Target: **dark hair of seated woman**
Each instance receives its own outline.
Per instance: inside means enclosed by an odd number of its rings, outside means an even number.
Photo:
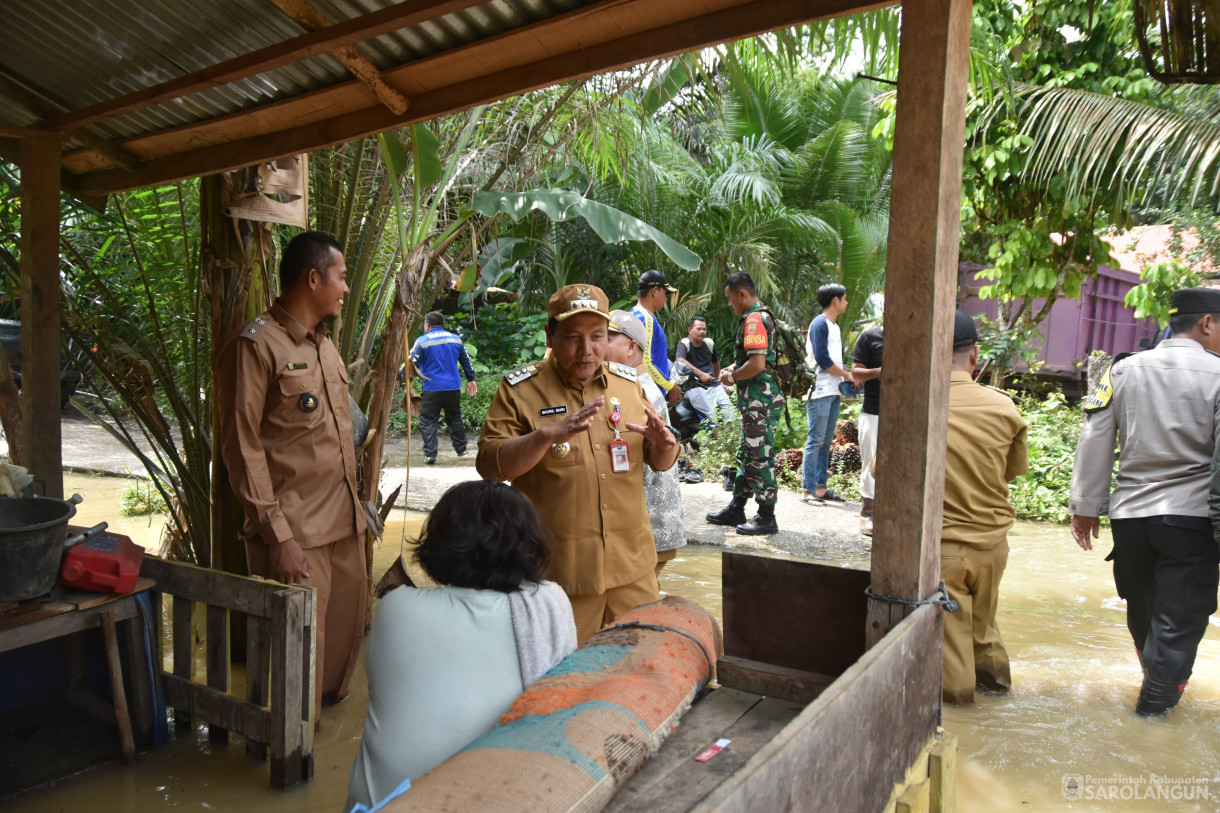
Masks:
[[[512,593],[525,581],[541,581],[546,575],[552,536],[528,498],[509,486],[481,480],[460,483],[447,491],[433,509],[423,528],[414,559],[435,582],[445,585]]]

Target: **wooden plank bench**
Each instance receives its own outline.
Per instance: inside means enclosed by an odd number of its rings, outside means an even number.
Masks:
[[[270,750],[271,784],[285,789],[313,777],[315,650],[316,643],[314,590],[305,587],[285,585],[146,556],[140,573],[155,580],[153,614],[158,626],[163,622],[162,595],[172,601],[172,671],[164,670],[164,652],[159,659],[167,706],[174,709],[177,728],[188,727],[194,717],[207,723],[212,740],[227,742],[229,731],[245,736],[247,753],[264,760]],[[230,692],[230,613],[244,613],[246,629],[246,664],[244,698]],[[196,603],[204,605],[205,684],[196,680],[193,617]],[[164,647],[164,631],[159,629],[155,639]]]

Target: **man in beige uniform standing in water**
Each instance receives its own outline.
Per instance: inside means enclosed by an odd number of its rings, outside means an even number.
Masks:
[[[344,699],[363,636],[367,580],[362,534],[367,526],[356,491],[356,468],[346,370],[323,322],[340,316],[343,296],[348,293],[345,262],[337,241],[321,232],[303,232],[285,247],[279,268],[281,295],[269,311],[248,322],[224,349],[217,384],[220,407],[220,448],[234,491],[246,512],[243,533],[250,572],[286,583],[314,586],[317,591],[317,707]]]
[[[645,400],[634,367],[605,361],[608,338],[608,298],[599,287],[579,284],[562,287],[548,302],[547,342],[552,354],[542,361],[508,372],[501,382],[489,408],[479,442],[477,470],[486,480],[507,481],[530,498],[555,537],[548,578],[562,586],[571,600],[580,643],[625,611],[660,598],[655,572],[656,554],[644,495],[643,476],[645,461],[657,471],[668,470],[677,460],[680,445]]]

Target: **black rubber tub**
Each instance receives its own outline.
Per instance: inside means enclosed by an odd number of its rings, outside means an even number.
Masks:
[[[48,593],[56,582],[67,537],[67,524],[76,512],[76,506],[71,502],[51,498],[32,497],[0,499],[0,601],[18,601],[32,598]]]

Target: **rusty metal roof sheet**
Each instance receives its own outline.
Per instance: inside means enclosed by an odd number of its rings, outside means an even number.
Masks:
[[[55,137],[61,142],[64,185],[76,195],[93,196],[249,165],[429,119],[534,89],[705,47],[718,42],[895,2],[891,0],[4,0],[0,24],[0,159],[18,160],[18,139]],[[327,24],[314,30],[295,20],[319,18]]]
[[[267,0],[217,0],[188,4],[169,0],[8,0],[0,33],[0,73],[41,97],[60,113],[77,110],[224,62],[307,32]],[[350,72],[328,53],[96,124],[98,135],[117,140],[211,119],[351,80]],[[378,68],[385,69],[474,42],[588,4],[592,0],[495,0],[363,42],[356,47]],[[312,4],[335,24],[395,5],[391,0],[317,0]],[[0,98],[0,123],[29,127],[40,118]]]

